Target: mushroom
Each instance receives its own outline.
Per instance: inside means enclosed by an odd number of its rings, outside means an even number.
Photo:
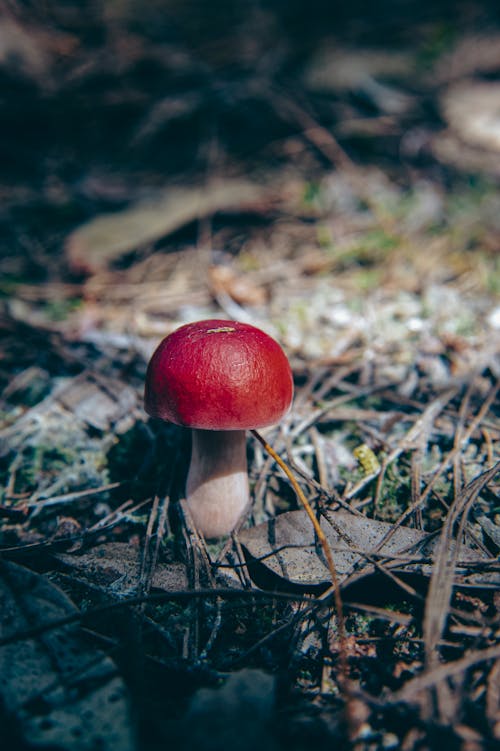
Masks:
[[[293,395],[293,382],[291,369],[285,354],[277,342],[262,331],[248,324],[224,320],[204,320],[182,326],[162,340],[151,358],[146,375],[145,408],[150,415],[192,429],[192,451],[186,486],[186,501],[197,529],[207,538],[216,538],[230,533],[250,505],[245,431],[276,424],[289,409]]]

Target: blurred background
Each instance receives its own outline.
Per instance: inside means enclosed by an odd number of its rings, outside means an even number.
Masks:
[[[305,271],[369,267],[394,248],[367,249],[366,245],[399,245],[402,234],[456,223],[442,202],[451,187],[468,206],[482,198],[481,191],[499,176],[500,30],[497,2],[363,2],[220,0],[212,2],[161,0],[54,2],[8,0],[1,3],[0,44],[1,277],[3,295],[37,298],[31,283],[59,283],[39,295],[49,297],[49,311],[60,316],[103,295],[109,269],[124,272],[117,280],[168,281],[172,273],[170,254],[181,249],[208,249],[197,270],[211,295],[239,269],[227,269],[236,255],[259,255],[258,246],[265,246],[265,256],[309,257]],[[495,227],[475,227],[472,234],[488,236],[481,251],[497,250]],[[272,274],[250,304],[269,299]],[[349,225],[350,219],[383,238],[363,237]],[[344,248],[346,235],[353,232],[365,248]],[[195,279],[178,292],[192,291],[194,302],[200,289]],[[116,222],[91,224],[97,217],[114,217]],[[148,309],[142,309],[144,323],[155,323]],[[404,212],[405,228],[394,226]]]

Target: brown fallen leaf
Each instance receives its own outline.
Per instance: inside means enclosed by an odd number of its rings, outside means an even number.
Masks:
[[[119,586],[121,593],[136,587],[139,581],[140,567],[140,549],[127,543],[117,542],[110,542],[95,546],[86,553],[80,554],[59,553],[54,555],[58,561],[90,581],[106,589],[110,590]],[[185,566],[180,563],[158,563],[152,578],[152,587],[164,591],[184,590],[188,588],[188,580]]]
[[[68,262],[74,272],[92,274],[104,269],[125,254],[168,235],[193,221],[222,211],[231,212],[245,210],[266,211],[269,205],[270,195],[268,186],[242,179],[227,179],[202,186],[172,187],[159,191],[149,199],[138,202],[119,212],[101,215],[84,224],[72,232],[66,240],[65,249]]]
[[[436,158],[445,163],[450,164],[463,171],[478,171],[497,176],[500,174],[500,125],[498,115],[498,103],[500,99],[500,83],[492,81],[465,80],[448,87],[440,97],[440,109],[449,128],[433,136],[431,147]]]
[[[271,585],[277,587],[291,585],[315,589],[328,586],[331,582],[329,571],[316,544],[311,523],[303,509],[285,513],[268,522],[240,532],[239,539],[247,556],[251,575],[256,572],[260,583],[263,570],[273,575]],[[355,581],[374,573],[376,566],[367,558],[394,526],[389,523],[355,515],[343,510],[329,511],[321,519],[321,526],[327,538],[340,581]],[[432,565],[429,561],[433,554],[436,543],[434,538],[419,530],[400,526],[374,556],[373,560],[380,561],[393,572],[416,573],[427,577],[431,575]],[[499,586],[500,574],[496,572],[467,573],[464,564],[487,561],[481,553],[463,545],[460,550],[460,561],[455,573],[455,583],[483,586]]]
[[[500,67],[500,35],[492,30],[487,33],[474,31],[474,32],[457,35],[455,42],[448,51],[438,56],[428,75],[428,83],[434,87],[438,86],[479,74],[496,74]]]

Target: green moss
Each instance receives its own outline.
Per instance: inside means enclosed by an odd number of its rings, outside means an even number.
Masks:
[[[398,247],[399,243],[399,238],[386,232],[382,229],[377,228],[367,232],[352,245],[346,248],[339,249],[331,245],[332,255],[338,268],[343,269],[347,269],[358,266],[363,267],[373,267],[384,261],[391,251]]]
[[[318,244],[320,247],[333,250],[334,246],[334,242],[332,233],[331,229],[328,225],[324,224],[318,224],[316,227],[316,237]]]
[[[0,298],[10,298],[16,296],[17,289],[20,285],[29,283],[30,280],[21,277],[13,274],[2,274],[2,278],[0,282]]]
[[[44,307],[44,311],[48,318],[53,321],[63,321],[67,319],[71,313],[72,313],[80,307],[82,303],[82,299],[74,297],[76,298],[56,299],[47,302]]]
[[[359,272],[356,276],[357,285],[361,291],[365,291],[366,292],[375,289],[380,286],[381,280],[381,272],[376,269],[368,269]]]
[[[500,257],[497,255],[492,258],[488,257],[487,259],[483,256],[479,256],[479,260],[482,264],[484,268],[484,281],[487,292],[495,296],[500,295]]]
[[[384,521],[395,522],[408,506],[411,497],[410,480],[410,476],[405,467],[400,464],[397,467],[390,465],[385,472],[383,480],[381,497],[376,509],[376,517]]]
[[[316,209],[321,202],[322,189],[319,183],[311,182],[305,183],[302,195],[302,202],[305,208],[310,209]]]
[[[433,66],[438,59],[444,54],[451,50],[457,36],[457,30],[451,23],[439,22],[430,27],[429,31],[418,52],[416,61],[417,69],[424,71]]]

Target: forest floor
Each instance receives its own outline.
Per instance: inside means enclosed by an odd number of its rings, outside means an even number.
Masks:
[[[145,9],[132,2],[53,5],[10,3],[0,26],[1,133],[0,284],[0,715],[10,749],[202,749],[359,749],[494,749],[500,741],[500,400],[500,18],[487,6],[462,6],[454,19],[438,9],[407,25],[371,18],[342,17],[333,31],[326,22],[304,23],[305,12],[251,3],[233,12],[222,2],[214,21],[195,4],[153,3]],[[204,318],[233,319],[259,326],[282,343],[296,379],[293,408],[280,425],[262,434],[288,464],[321,525],[334,560],[337,588],[309,519],[287,478],[251,435],[247,441],[253,509],[230,539],[206,545],[184,513],[183,488],[190,452],[188,431],[147,418],[142,406],[146,363],[160,339],[182,324]]]

